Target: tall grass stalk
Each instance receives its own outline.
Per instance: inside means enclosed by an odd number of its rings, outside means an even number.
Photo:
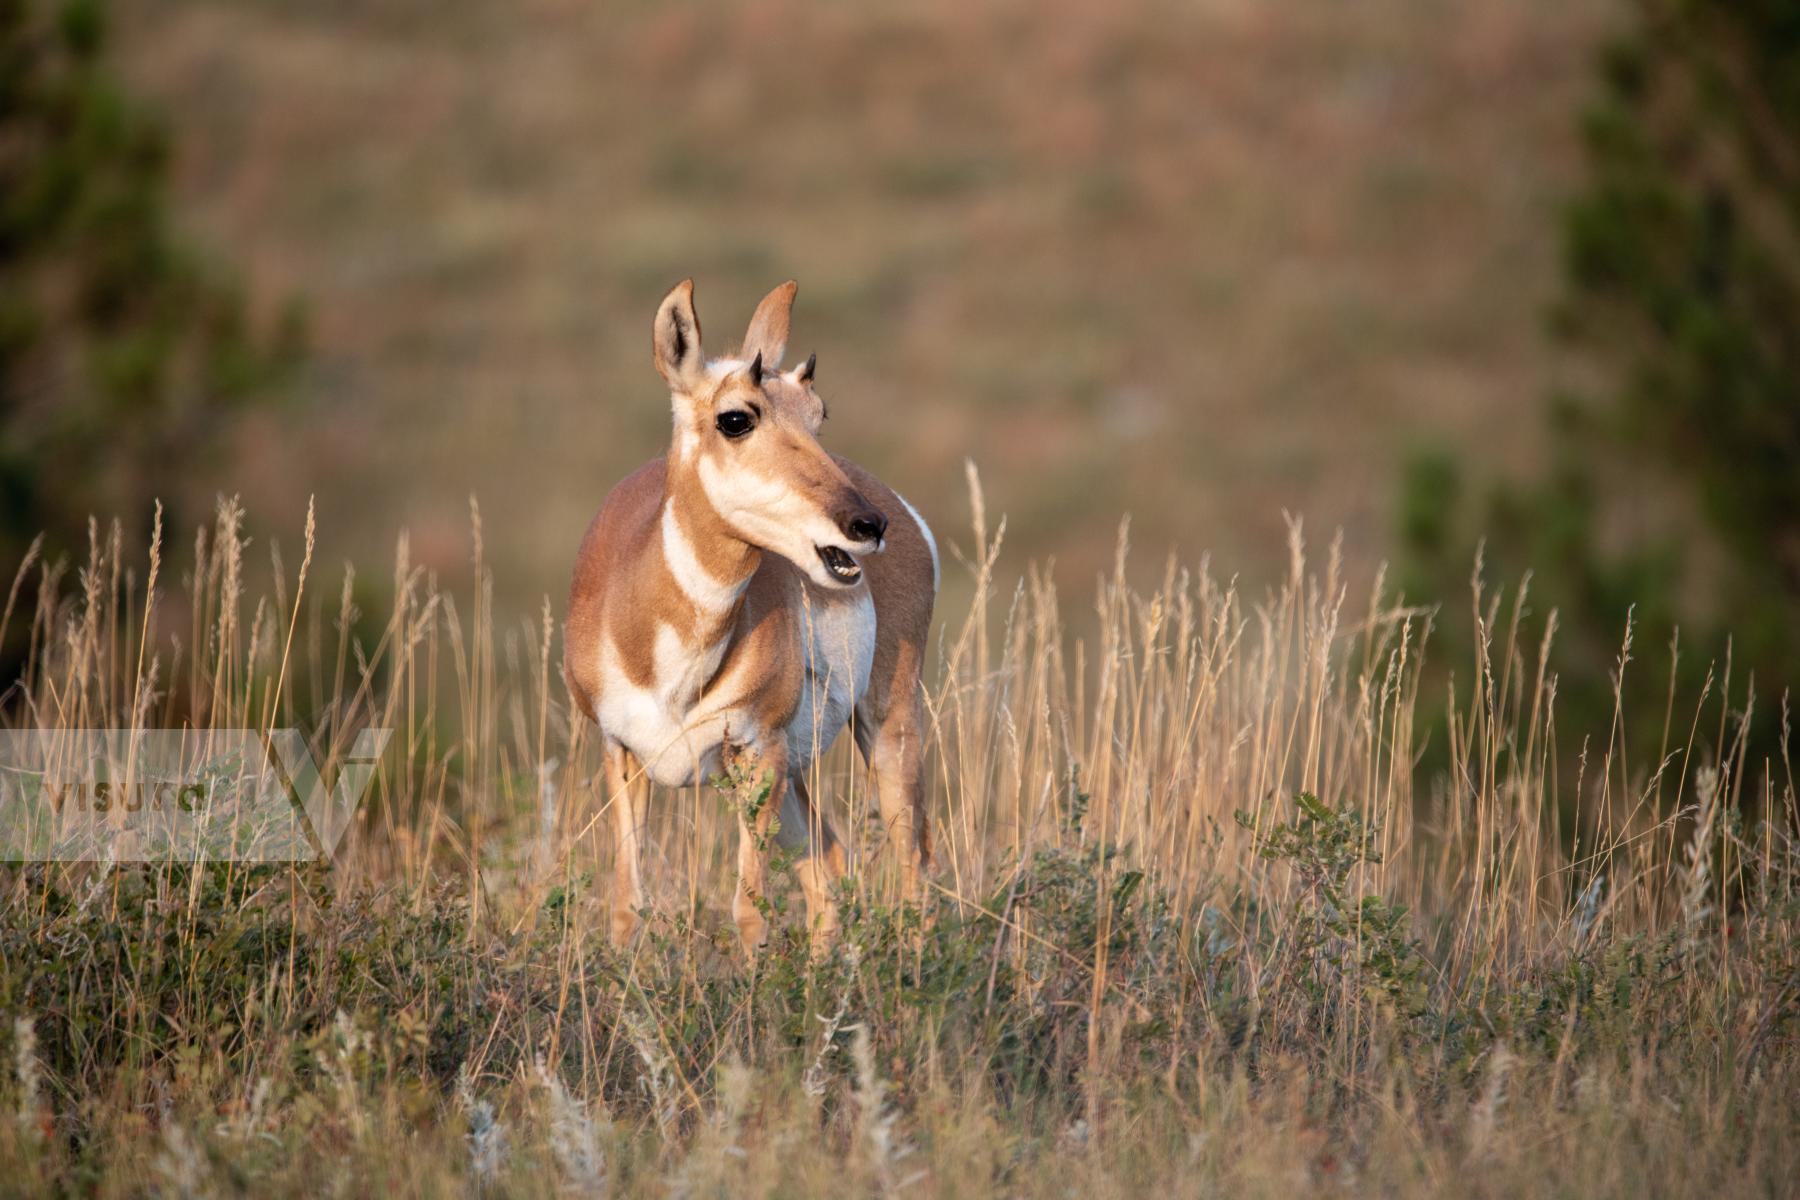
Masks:
[[[1445,694],[1426,683],[1432,612],[1375,587],[1353,607],[1335,543],[1316,567],[1299,521],[1290,521],[1287,575],[1260,593],[1170,559],[1147,589],[1134,584],[1126,525],[1089,619],[1070,624],[1048,569],[1009,575],[974,471],[957,611],[941,613],[929,686],[928,788],[939,864],[925,911],[902,911],[849,738],[814,768],[862,867],[846,885],[840,953],[811,960],[791,885],[773,889],[778,936],[754,969],[738,960],[729,914],[735,822],[712,786],[658,794],[649,872],[659,911],[632,946],[607,945],[604,878],[611,866],[593,737],[562,694],[554,611],[509,624],[497,616],[475,507],[469,587],[457,591],[417,565],[400,539],[384,612],[363,612],[354,575],[316,581],[310,511],[297,571],[252,565],[242,510],[226,501],[181,564],[166,561],[160,520],[145,557],[96,525],[80,569],[26,555],[0,620],[28,622],[29,656],[3,707],[16,727],[182,729],[199,745],[218,729],[297,725],[329,780],[363,728],[397,731],[333,864],[12,864],[0,868],[0,989],[15,1067],[0,1152],[27,1184],[123,1195],[164,1187],[310,1191],[325,1161],[342,1189],[837,1194],[848,1177],[881,1192],[1281,1190],[1333,1181],[1382,1192],[1783,1188],[1799,1164],[1800,855],[1790,760],[1752,762],[1746,732],[1761,704],[1723,656],[1703,692],[1592,731],[1558,727],[1555,624],[1474,573],[1477,650]],[[1649,719],[1666,730],[1662,762],[1626,762],[1620,729]],[[1419,770],[1424,707],[1444,707],[1444,771]],[[1624,636],[1615,671],[1652,669]]]

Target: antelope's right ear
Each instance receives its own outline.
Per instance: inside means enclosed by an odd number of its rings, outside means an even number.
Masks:
[[[693,282],[688,278],[675,286],[663,299],[656,314],[653,327],[653,355],[656,368],[674,391],[687,393],[699,382],[703,373],[704,359],[701,347],[701,330],[693,302]]]

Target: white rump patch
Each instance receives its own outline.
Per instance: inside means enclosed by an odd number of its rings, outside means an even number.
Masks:
[[[918,511],[896,491],[895,496],[906,510],[922,534],[930,552],[934,593],[940,589],[940,563],[938,550],[933,533]]]

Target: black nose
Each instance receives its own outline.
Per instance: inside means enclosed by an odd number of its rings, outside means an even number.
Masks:
[[[887,519],[880,512],[870,509],[854,515],[844,526],[845,533],[854,540],[860,542],[879,541],[884,535],[887,525]]]

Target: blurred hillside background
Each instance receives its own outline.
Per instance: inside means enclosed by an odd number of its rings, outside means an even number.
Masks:
[[[1595,0],[1454,5],[1385,0],[1362,4],[1116,3],[652,4],[137,0],[117,6],[122,73],[178,130],[174,186],[181,226],[235,262],[263,311],[304,297],[313,356],[296,405],[252,419],[213,482],[242,493],[254,519],[292,526],[315,491],[326,547],[360,562],[381,562],[408,525],[416,558],[452,576],[468,564],[468,495],[478,495],[503,603],[561,599],[573,546],[607,486],[667,443],[666,401],[648,358],[648,320],[665,289],[691,274],[710,346],[729,345],[767,287],[798,278],[796,352],[819,351],[830,444],[893,480],[952,538],[965,520],[962,459],[976,459],[1017,558],[1055,554],[1062,578],[1085,589],[1129,511],[1146,572],[1171,548],[1256,579],[1284,566],[1282,509],[1304,514],[1316,539],[1340,525],[1359,569],[1391,552],[1396,470],[1416,445],[1438,442],[1477,453],[1484,474],[1533,462],[1551,359],[1541,319],[1556,280],[1559,203],[1580,177],[1576,115],[1616,5]]]
[[[219,491],[242,495],[254,529],[296,542],[308,494],[317,494],[322,558],[381,563],[407,528],[413,559],[453,582],[470,568],[469,496],[476,495],[503,612],[561,602],[574,544],[609,484],[667,443],[666,401],[647,352],[650,313],[672,282],[693,275],[709,348],[727,348],[767,287],[798,278],[796,352],[816,350],[832,416],[825,440],[896,484],[953,543],[966,519],[962,460],[980,464],[991,508],[1009,514],[1009,561],[1054,555],[1058,580],[1081,589],[1110,559],[1119,516],[1131,513],[1138,572],[1154,574],[1168,550],[1258,585],[1284,569],[1284,510],[1304,515],[1315,543],[1341,528],[1352,588],[1393,558],[1410,595],[1458,608],[1479,538],[1513,582],[1534,565],[1593,619],[1583,651],[1601,690],[1628,605],[1755,629],[1762,663],[1787,663],[1797,568],[1740,572],[1725,589],[1721,565],[1794,540],[1781,479],[1797,458],[1786,287],[1749,286],[1760,328],[1734,328],[1728,303],[1670,312],[1670,298],[1733,294],[1744,229],[1773,227],[1777,283],[1793,277],[1795,22],[1786,5],[1554,0],[1268,4],[1253,0],[799,4],[221,0],[12,1],[11,78],[89,54],[105,64],[105,97],[42,136],[126,179],[133,252],[99,255],[101,313],[144,309],[104,346],[98,385],[42,351],[8,382],[9,526],[48,525],[78,546],[84,511],[130,511],[138,538],[153,494],[191,524]],[[1688,454],[1719,377],[1755,410],[1710,456]],[[1650,329],[1577,339],[1608,293]],[[37,291],[58,295],[67,230],[53,233]],[[1577,397],[1652,399],[1582,425]],[[188,363],[173,401],[147,382],[164,358]]]

